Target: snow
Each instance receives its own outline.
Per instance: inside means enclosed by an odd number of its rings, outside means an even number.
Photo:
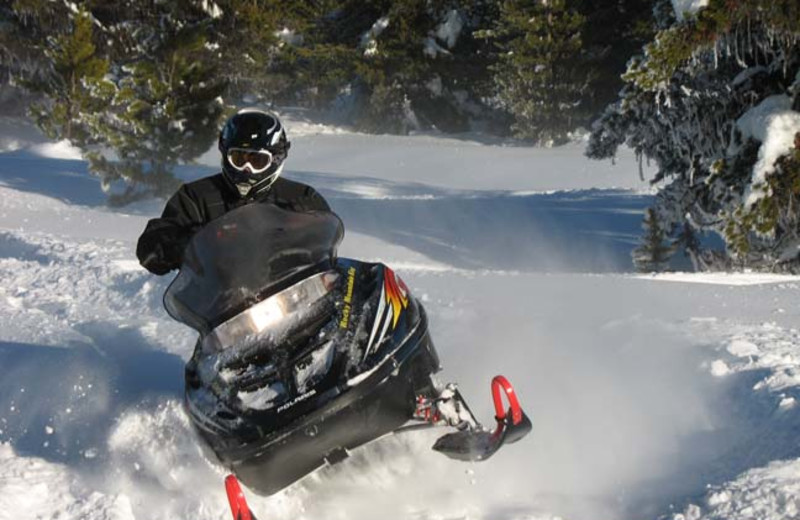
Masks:
[[[361,47],[364,49],[363,52],[365,56],[375,55],[378,52],[377,39],[384,30],[388,27],[390,20],[388,17],[381,17],[373,24],[369,31],[363,34],[361,38]]]
[[[435,39],[430,37],[424,39],[423,44],[423,53],[427,56],[431,58],[435,58],[439,54],[449,54],[449,51],[439,45]]]
[[[691,15],[695,13],[700,9],[708,6],[710,0],[672,0],[673,9],[679,21],[684,19],[687,15]]]
[[[220,7],[213,1],[206,0],[202,0],[202,3],[201,3],[203,11],[207,13],[211,18],[216,19],[222,17],[224,13]]]
[[[281,30],[276,32],[275,34],[282,42],[291,46],[297,46],[302,45],[303,41],[303,36],[296,33],[295,31],[285,27]]]
[[[280,114],[285,125],[288,133],[292,138],[320,135],[342,134],[349,133],[345,129],[308,120],[294,118],[288,119],[282,114]]]
[[[736,356],[741,357],[757,355],[761,352],[755,344],[745,339],[735,339],[727,347],[728,352]]]
[[[793,275],[762,273],[743,272],[737,273],[714,272],[710,273],[697,273],[671,272],[669,273],[661,273],[638,275],[640,278],[656,281],[666,281],[686,283],[716,284],[723,285],[752,285],[778,283],[795,282],[800,281],[800,277]]]
[[[311,358],[304,367],[297,369],[295,373],[295,381],[299,393],[302,394],[311,389],[306,387],[312,380],[327,373],[330,369],[334,354],[333,343],[331,341],[319,350],[313,353]]]
[[[730,373],[730,369],[724,361],[720,360],[716,360],[711,363],[710,373],[716,377],[722,377]]]
[[[631,154],[612,165],[586,161],[578,144],[552,149],[528,148],[475,136],[366,136],[287,114],[287,125],[293,144],[285,175],[317,186],[346,223],[347,233],[339,254],[389,263],[424,303],[444,369],[439,379],[456,382],[478,418],[490,425],[493,412],[488,383],[499,372],[509,377],[534,425],[533,434],[480,464],[465,465],[431,452],[437,431],[388,436],[354,451],[345,462],[325,469],[269,498],[245,492],[259,518],[369,520],[378,510],[386,519],[447,518],[526,520],[566,518],[578,520],[794,518],[800,498],[800,408],[800,310],[797,305],[798,277],[747,273],[640,275],[631,273],[630,252],[639,238],[642,211],[653,197]],[[33,518],[124,520],[188,518],[206,520],[230,518],[222,484],[225,471],[198,439],[183,408],[183,365],[192,353],[196,335],[165,315],[160,298],[173,276],[154,277],[136,265],[135,242],[147,220],[161,211],[163,200],[112,211],[83,160],[29,132],[30,128],[7,120],[0,125],[0,429],[0,519]],[[187,180],[215,172],[220,161],[212,149],[198,165],[178,170]],[[307,376],[325,365],[322,357],[311,362]],[[256,405],[269,395],[244,395]]]
[[[0,116],[0,152],[12,152],[29,147],[34,144],[39,144],[48,142],[31,123],[14,118]]]
[[[458,10],[453,9],[448,12],[443,22],[436,28],[436,37],[445,43],[448,49],[452,49],[455,45],[463,27],[464,23],[461,15]]]
[[[52,518],[53,511],[59,511],[67,518],[90,518],[100,520],[136,520],[129,499],[126,495],[109,495],[86,489],[80,489],[80,485],[58,465],[37,457],[20,457],[9,444],[0,444],[0,462],[3,468],[3,492],[0,496],[0,510],[17,518],[23,513],[22,518]]]
[[[429,37],[425,38],[423,42],[423,53],[427,56],[433,58],[440,54],[451,54],[448,50],[454,47],[460,34],[464,24],[464,20],[458,10],[453,9],[448,11],[443,20],[432,33]],[[442,47],[438,42],[443,42],[446,47]]]
[[[639,181],[638,169],[634,176],[629,176],[635,157],[630,149],[621,149],[616,164],[606,161],[593,161],[582,157],[585,144],[576,142],[557,148],[532,148],[510,141],[499,141],[475,133],[452,137],[425,134],[410,136],[368,135],[349,132],[343,129],[310,123],[299,114],[285,112],[280,114],[285,124],[289,140],[293,142],[292,156],[287,164],[287,170],[315,174],[314,184],[333,182],[338,192],[344,183],[349,183],[348,189],[354,186],[370,186],[378,197],[386,195],[442,196],[450,197],[453,191],[469,192],[477,196],[493,195],[499,192],[554,193],[566,190],[617,189],[642,193],[653,193],[649,184]],[[199,159],[200,163],[216,169],[219,165],[218,151],[213,150]],[[650,178],[657,172],[655,166],[644,168],[645,177]]]
[[[268,385],[251,392],[239,392],[237,396],[241,402],[243,407],[249,409],[262,410],[270,408],[275,399],[285,393],[281,384],[276,385]]]
[[[694,505],[688,506],[685,513],[674,515],[672,520],[756,520],[775,520],[797,518],[800,514],[800,460],[774,462],[765,467],[750,470],[735,481],[718,486],[709,491],[702,506]]]
[[[758,201],[765,193],[763,189],[759,189],[758,185],[763,186],[766,180],[766,176],[774,170],[776,160],[791,151],[794,147],[795,135],[800,132],[800,113],[792,110],[792,99],[786,95],[776,95],[767,98],[758,105],[749,110],[737,120],[737,126],[745,139],[752,138],[762,143],[759,149],[758,159],[753,168],[750,192],[745,197],[745,201],[749,206]]]
[[[430,80],[426,84],[426,86],[431,93],[435,96],[441,96],[443,92],[443,83],[440,76],[436,75]]]

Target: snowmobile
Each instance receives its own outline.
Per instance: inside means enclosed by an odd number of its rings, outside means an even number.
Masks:
[[[433,376],[440,370],[439,358],[430,335],[425,310],[398,275],[386,265],[337,257],[337,248],[343,237],[343,223],[331,212],[297,213],[264,204],[250,204],[227,213],[198,231],[187,246],[180,271],[164,295],[164,306],[172,317],[198,331],[199,339],[185,372],[185,405],[194,427],[223,464],[235,474],[228,481],[229,497],[241,496],[237,479],[258,494],[271,495],[324,465],[344,460],[350,450],[387,434],[431,426],[451,426],[452,431],[438,439],[432,449],[459,460],[485,460],[506,443],[516,442],[530,431],[531,424],[509,382],[500,375],[491,382],[497,420],[494,430],[485,429],[475,418],[455,385],[440,385]]]

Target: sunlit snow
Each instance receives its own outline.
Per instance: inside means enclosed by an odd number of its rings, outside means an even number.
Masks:
[[[792,110],[792,99],[785,95],[776,95],[767,98],[758,105],[748,111],[737,120],[737,128],[742,132],[744,139],[753,138],[761,143],[757,161],[753,168],[751,183],[747,184],[754,187],[745,198],[746,204],[753,204],[764,195],[764,186],[767,175],[774,170],[777,159],[791,151],[795,143],[795,137],[800,131],[800,112]]]
[[[287,111],[287,126],[293,144],[285,176],[316,185],[345,223],[347,233],[339,254],[391,264],[426,308],[444,369],[439,379],[457,382],[480,420],[493,422],[489,382],[499,372],[509,377],[533,422],[533,434],[480,464],[463,464],[430,451],[437,432],[410,433],[382,438],[272,497],[258,497],[245,490],[257,517],[275,520],[469,519],[684,520],[794,518],[800,501],[800,408],[800,309],[797,305],[800,277],[751,274],[632,274],[630,252],[639,240],[642,212],[653,196],[629,151],[613,165],[585,160],[580,143],[552,149],[529,148],[472,136],[368,136],[330,127]],[[67,148],[30,133],[30,127],[3,120],[0,141],[0,519],[38,518],[119,520],[230,519],[222,483],[225,473],[194,433],[183,407],[183,365],[192,353],[196,334],[167,317],[160,298],[173,276],[154,277],[136,265],[135,243],[147,220],[160,213],[164,201],[148,201],[118,210],[108,209],[98,181],[88,174],[86,163]],[[186,180],[216,172],[220,160],[212,147],[197,166],[178,169]]]
[[[673,8],[678,20],[682,20],[687,15],[694,14],[700,9],[708,6],[710,0],[672,0]]]

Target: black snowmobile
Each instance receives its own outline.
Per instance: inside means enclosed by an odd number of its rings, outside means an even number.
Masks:
[[[345,458],[349,450],[393,431],[443,424],[456,429],[435,442],[434,449],[459,460],[485,460],[504,444],[519,440],[532,429],[508,381],[500,375],[491,383],[498,423],[490,432],[478,423],[454,385],[440,386],[432,377],[441,367],[429,333],[425,310],[389,266],[336,257],[337,248],[344,234],[340,218],[329,212],[295,213],[264,204],[250,204],[235,210],[208,224],[193,237],[185,252],[183,266],[163,297],[168,314],[198,331],[200,336],[193,356],[186,368],[186,405],[193,424],[221,461],[248,487],[260,494],[273,494],[321,466]],[[504,409],[503,394],[509,402],[509,410]]]

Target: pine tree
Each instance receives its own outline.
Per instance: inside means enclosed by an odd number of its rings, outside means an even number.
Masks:
[[[665,269],[673,252],[673,248],[667,243],[667,233],[660,223],[657,214],[652,208],[647,208],[642,228],[646,231],[641,240],[641,244],[633,250],[632,254],[633,262],[638,272],[659,272]]]
[[[378,0],[368,1],[342,0],[336,9],[305,26],[302,44],[285,47],[278,58],[279,72],[295,82],[292,88],[303,100],[319,107],[345,99],[350,102],[350,117],[359,129],[375,132],[405,132],[417,128],[435,128],[446,131],[468,131],[471,117],[480,117],[487,107],[482,100],[488,93],[486,68],[489,62],[486,41],[474,37],[473,32],[492,15],[494,2],[487,0],[448,0],[436,3],[425,0]]]
[[[519,136],[549,145],[565,143],[571,131],[589,125],[609,102],[615,99],[622,85],[621,76],[630,57],[648,40],[654,31],[653,5],[656,0],[622,0],[611,2],[596,0],[511,0],[498,3],[500,12],[493,24],[493,29],[478,32],[496,43],[495,63],[491,66],[499,92],[499,100],[515,119],[514,131]]]
[[[568,134],[585,116],[582,102],[589,80],[579,67],[579,56],[582,48],[581,33],[586,18],[568,5],[566,0],[506,0],[500,4],[500,16],[491,35],[498,47],[499,61],[493,68],[500,102],[514,117],[513,129],[516,135],[546,145],[556,145],[565,142]]]
[[[45,53],[47,46],[47,38],[61,34],[64,30],[65,20],[69,20],[69,9],[63,4],[41,0],[14,0],[0,3],[0,69],[3,81],[28,80],[41,77],[49,72],[50,65]]]
[[[279,56],[282,42],[278,34],[289,22],[286,18],[284,11],[287,7],[305,2],[266,2],[251,0],[221,0],[217,2],[222,12],[221,18],[214,23],[213,32],[218,55],[222,59],[220,65],[220,74],[227,79],[230,93],[234,96],[262,94],[268,97],[282,95],[287,87],[285,78],[271,70]]]
[[[139,2],[135,0],[95,0],[83,4],[84,10],[75,10],[71,4],[41,0],[16,0],[10,5],[0,6],[5,22],[0,33],[0,56],[9,56],[21,45],[32,50],[23,60],[3,62],[4,73],[40,95],[40,100],[31,108],[38,125],[53,138],[65,138],[89,152],[90,170],[100,176],[106,189],[121,180],[120,188],[110,197],[111,203],[123,203],[142,196],[169,193],[177,184],[172,171],[177,163],[191,162],[213,144],[225,106],[222,97],[226,86],[220,42],[228,44],[217,29],[222,27],[222,12],[212,0],[178,0],[174,2]],[[105,154],[111,151],[116,158],[112,161]],[[13,40],[19,36],[23,44]]]
[[[701,243],[696,232],[689,222],[685,222],[682,228],[678,233],[676,238],[671,245],[671,250],[676,251],[680,250],[685,251],[691,262],[694,271],[696,272],[704,270],[708,267],[704,262],[701,249]]]
[[[360,45],[360,57],[356,66],[357,86],[366,96],[356,119],[359,127],[375,132],[405,133],[422,125],[412,109],[412,101],[432,78],[432,60],[427,58],[423,51],[423,43],[436,24],[426,0],[400,0],[385,3],[362,34]]]
[[[282,23],[285,34],[268,72],[282,83],[283,91],[277,94],[274,99],[316,109],[326,109],[331,107],[342,93],[348,90],[356,75],[355,70],[359,55],[357,47],[359,36],[354,28],[367,23],[366,20],[342,20],[351,14],[346,1],[300,3],[292,12],[287,13]],[[359,13],[365,18],[369,17],[370,8],[366,5]]]
[[[743,117],[769,99],[778,99],[788,107],[798,107],[800,60],[800,5],[790,0],[772,2],[711,0],[708,6],[678,22],[675,17],[661,18],[662,28],[642,55],[633,60],[625,77],[627,83],[617,104],[609,108],[594,130],[586,153],[592,158],[612,157],[619,145],[628,144],[640,155],[655,159],[659,169],[653,181],[663,186],[655,205],[665,228],[679,230],[689,223],[694,229],[714,231],[726,240],[728,251],[743,265],[768,266],[783,254],[775,248],[785,231],[777,219],[762,220],[774,228],[755,228],[747,198],[760,187],[754,185],[754,166],[758,160],[762,143],[748,134],[739,123]],[[663,14],[670,2],[664,0],[659,12]]]
[[[576,122],[586,127],[601,114],[607,105],[614,102],[624,84],[621,76],[626,70],[629,59],[639,53],[642,46],[651,40],[655,33],[656,22],[653,11],[657,0],[618,0],[611,2],[604,0],[571,0],[574,4],[575,8],[586,20],[582,27],[580,65],[587,78],[588,83],[580,102],[585,106],[587,117]]]
[[[35,74],[23,79],[23,85],[32,91],[45,96],[43,101],[32,104],[30,111],[37,125],[50,137],[56,139],[66,139],[77,145],[84,145],[90,143],[92,132],[91,127],[99,112],[104,109],[113,90],[113,85],[104,78],[110,69],[108,60],[100,56],[93,41],[94,36],[92,16],[84,11],[79,11],[72,19],[68,31],[42,41],[43,55],[48,64],[47,73]]]
[[[90,154],[90,169],[101,177],[104,189],[109,190],[118,182],[122,181],[122,189],[111,194],[111,203],[121,204],[150,195],[167,195],[179,184],[172,173],[176,164],[190,162],[210,148],[218,134],[218,126],[225,108],[222,98],[226,85],[219,72],[220,62],[213,48],[209,48],[207,36],[210,22],[199,12],[193,14],[184,7],[172,5],[161,12],[143,12],[140,17],[126,21],[135,54],[127,56],[128,62],[119,66],[116,78],[116,91],[104,117],[96,127],[96,139],[114,151],[119,160],[112,161],[97,151]]]
[[[431,63],[431,76],[427,81],[424,89],[411,99],[412,107],[422,122],[445,132],[459,132],[469,130],[475,126],[504,135],[508,133],[508,122],[505,114],[492,107],[496,91],[490,67],[497,60],[492,42],[480,33],[495,23],[500,13],[498,2],[491,0],[463,0],[458,2],[444,3],[434,16],[437,24],[426,39],[425,56]],[[452,31],[456,25],[462,27],[455,38]]]

